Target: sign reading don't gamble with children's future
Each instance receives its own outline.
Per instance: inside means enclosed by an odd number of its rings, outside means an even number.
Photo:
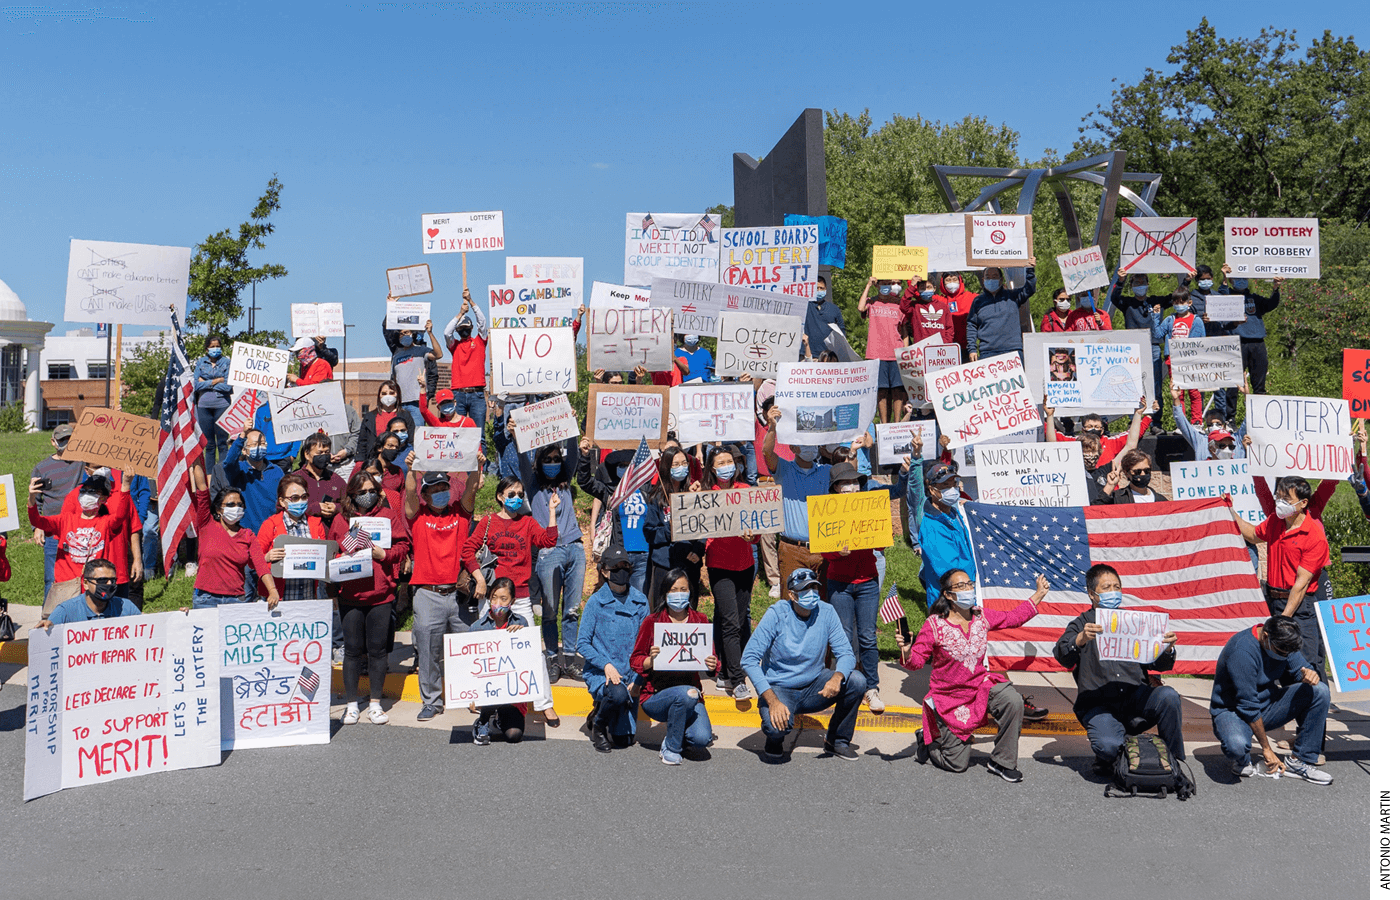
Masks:
[[[940,430],[950,438],[950,446],[961,446],[1039,426],[1043,423],[1035,400],[1027,389],[1027,380],[1019,356],[1013,352],[930,373],[927,378],[935,399]]]
[[[444,688],[446,708],[467,708],[474,705],[478,708],[536,701],[543,698],[546,679],[540,627],[532,625],[513,632],[502,629],[444,635]]]
[[[778,292],[810,298],[815,296],[815,285],[818,274],[819,230],[818,225],[796,225],[721,229],[721,247],[719,281],[724,284]]]
[[[807,497],[807,510],[811,553],[836,552],[871,548],[878,549],[889,547],[893,543],[890,495],[887,490],[872,490],[814,496]]]
[[[290,351],[241,342],[234,342],[231,356],[228,383],[232,387],[244,387],[265,391],[280,391],[286,384]]]
[[[84,409],[75,425],[73,433],[60,456],[63,460],[76,460],[117,469],[125,473],[140,474],[152,478],[157,477],[159,432],[159,422],[109,409],[90,407]]]
[[[671,495],[671,533],[673,541],[700,540],[717,537],[780,532],[785,526],[781,487],[772,484],[713,491],[678,492]]]
[[[612,386],[596,383],[589,385],[587,424],[587,436],[603,449],[633,449],[643,437],[657,447],[664,443],[668,420],[670,388],[666,386],[646,385],[632,385]]]
[[[331,643],[332,602],[326,599],[283,603],[270,612],[262,602],[229,604],[219,607],[219,626],[215,644],[220,657],[221,747],[226,750],[327,743],[330,737]]]
[[[817,363],[805,362],[780,364],[775,393],[775,407],[784,413],[778,422],[778,441],[795,445],[820,445],[851,440],[863,433],[873,420],[878,392],[878,360],[846,363]]]
[[[1247,453],[1251,474],[1267,476],[1296,475],[1307,478],[1349,478],[1352,472],[1354,461],[1347,403],[1342,399],[1259,395],[1250,395],[1247,399],[1246,420],[1251,443]]]

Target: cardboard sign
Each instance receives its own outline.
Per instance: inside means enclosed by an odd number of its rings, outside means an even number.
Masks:
[[[716,375],[737,377],[748,374],[756,381],[776,377],[779,363],[798,361],[804,321],[796,317],[755,315],[743,313],[725,313],[720,318],[720,330],[716,350]]]
[[[280,391],[287,383],[287,370],[291,355],[289,351],[241,342],[234,342],[230,362],[228,384],[233,387],[244,387],[262,391]]]
[[[778,424],[778,440],[784,443],[798,445],[819,445],[850,440],[865,432],[874,417],[878,388],[878,361],[870,360],[852,363],[782,363],[779,367],[774,405],[784,413]]]
[[[755,434],[755,392],[753,383],[726,383],[682,385],[672,389],[669,412],[678,438],[683,445],[716,441],[727,443],[753,441]]]
[[[355,516],[350,519],[351,528],[358,525],[366,532],[374,545],[386,550],[390,548],[392,544],[391,520],[387,517],[371,517]]]
[[[482,437],[482,429],[478,427],[437,427],[423,426],[415,430],[413,443],[415,460],[412,469],[421,472],[472,472],[478,469],[478,452]]]
[[[637,288],[594,281],[589,301],[589,307],[594,310],[609,307],[634,308],[644,308],[651,305],[650,289]]]
[[[1207,294],[1206,298],[1206,316],[1212,323],[1244,321],[1246,317],[1245,308],[1245,298],[1243,294]]]
[[[668,421],[670,387],[647,385],[609,385],[594,383],[589,386],[586,436],[604,449],[634,449],[642,437],[657,446],[664,442]]]
[[[978,360],[929,374],[928,380],[934,395],[940,427],[951,440],[950,446],[962,446],[1043,424],[1035,399],[1027,389],[1027,378],[1018,356],[1015,352]]]
[[[239,390],[225,412],[216,421],[216,425],[230,435],[237,436],[253,421],[259,402],[259,391],[245,388]]]
[[[1149,273],[1182,274],[1194,277],[1196,271],[1197,221],[1194,217],[1123,217],[1121,221],[1119,267],[1129,273]]]
[[[1291,278],[1320,279],[1320,251],[1318,219],[1286,218],[1224,218],[1225,263],[1231,267],[1231,277],[1262,278]]]
[[[584,294],[583,258],[545,257],[506,257],[505,286],[520,292],[522,288],[548,289],[551,296],[560,302],[569,301],[575,310],[581,307]]]
[[[924,279],[928,272],[928,248],[919,246],[877,245],[873,247],[873,256],[871,276],[877,279],[907,281],[914,279]]]
[[[389,295],[395,298],[433,293],[433,287],[429,265],[425,263],[386,269]]]
[[[350,555],[332,557],[327,563],[327,581],[333,583],[342,583],[366,579],[374,577],[374,562],[371,549],[365,549]]]
[[[571,326],[580,303],[580,298],[568,286],[528,285],[517,287],[495,285],[489,286],[489,312],[492,329],[503,328],[541,328]]]
[[[696,540],[753,533],[774,533],[782,531],[785,526],[781,488],[773,484],[728,490],[680,492],[671,495],[671,533],[673,541]]]
[[[311,386],[291,388],[284,392],[269,392],[268,401],[273,428],[273,441],[279,443],[300,440],[320,431],[330,436],[348,434],[349,429],[344,398],[339,385],[334,382],[323,382]]]
[[[1031,215],[1004,215],[992,213],[971,213],[965,217],[965,245],[967,262],[974,267],[997,266],[1028,266],[1033,252],[1033,240]]]
[[[1072,442],[1038,443],[983,444],[976,447],[977,492],[980,502],[1012,506],[1049,507],[1083,507],[1089,505],[1082,453],[1079,444]]]
[[[936,454],[938,446],[938,429],[936,419],[876,425],[877,457],[881,466],[898,465],[912,453],[911,442],[912,436],[919,433],[923,442],[924,452],[931,456]]]
[[[1343,357],[1342,398],[1347,402],[1352,419],[1369,419],[1369,388],[1370,382],[1369,349],[1344,349]]]
[[[1145,390],[1141,375],[1141,355],[1137,345],[1110,343],[1058,345],[1052,342],[1043,348],[1046,405],[1058,411],[1063,407],[1089,407],[1106,412],[1128,412],[1136,409],[1142,397],[1151,390]]]
[[[1317,601],[1315,606],[1336,688],[1340,693],[1370,689],[1370,595]]]
[[[576,356],[574,352],[574,334],[570,327],[540,329],[492,329],[489,345],[493,390],[499,394],[513,395],[570,392],[577,389]]]
[[[63,319],[74,322],[170,326],[172,303],[179,320],[183,325],[187,300],[191,248],[71,239]]]
[[[104,408],[86,407],[75,424],[74,431],[60,458],[67,460],[77,460],[120,470],[124,473],[139,474],[152,478],[157,477],[160,422]]]
[[[802,297],[726,285],[673,280],[668,278],[658,278],[653,281],[651,292],[651,306],[673,309],[673,331],[678,334],[695,334],[706,337],[717,337],[719,333],[719,317],[725,313],[738,312],[771,316],[794,316],[805,321],[808,300]]]
[[[302,303],[291,305],[292,338],[298,338],[303,336],[320,337],[345,337],[343,305],[339,303]]]
[[[424,214],[420,217],[424,254],[504,250],[504,228],[503,211],[486,211],[442,214]]]
[[[524,453],[580,436],[580,427],[568,396],[560,394],[535,404],[518,408],[510,412],[510,419],[515,425],[515,442],[519,453]]]
[[[325,561],[341,552],[338,543],[329,539],[306,538],[282,534],[273,538],[273,548],[283,548],[286,552],[283,559],[269,563],[272,577],[290,580],[326,580]]]
[[[219,734],[221,716],[220,659],[215,644],[219,627],[218,613],[211,609],[104,619],[31,630],[28,634],[28,701],[24,706],[26,716],[24,797],[25,801],[63,789],[178,769],[218,765],[221,760]]]
[[[1258,501],[1248,462],[1244,459],[1171,462],[1170,467],[1172,500],[1203,499],[1222,496],[1231,496],[1233,509],[1246,521],[1253,525],[1261,524],[1266,518]]]
[[[809,298],[814,297],[818,273],[819,229],[817,225],[797,225],[722,229],[719,280],[722,284],[777,292]]]
[[[1111,610],[1099,609],[1094,616],[1104,631],[1095,638],[1100,661],[1119,661],[1149,664],[1156,660],[1164,648],[1163,637],[1169,629],[1169,614],[1120,608]]]
[[[446,709],[466,708],[474,704],[478,708],[543,700],[547,680],[540,627],[531,626],[512,633],[502,629],[444,635],[444,684]]]
[[[967,213],[956,213],[904,215],[905,243],[907,247],[924,247],[928,250],[927,272],[938,273],[953,271],[970,271],[979,267],[967,263],[966,226]]]
[[[934,407],[927,388],[926,371],[961,364],[961,349],[958,345],[942,343],[939,334],[912,345],[896,348],[896,359],[909,402],[915,409],[926,410]]]
[[[1145,329],[1128,330],[1038,333],[1023,334],[1024,356],[1030,363],[1025,372],[1029,391],[1038,401],[1048,393],[1046,389],[1047,346],[1063,347],[1090,344],[1132,344],[1136,349],[1136,354],[1141,361],[1139,384],[1147,386],[1148,390],[1140,390],[1133,400],[1134,405],[1143,393],[1151,394],[1150,387],[1154,384],[1152,369],[1152,341],[1150,332]],[[1106,411],[1103,407],[1095,405],[1091,398],[1089,405],[1084,407],[1057,406],[1056,414],[1060,416],[1075,416]]]
[[[390,331],[425,331],[431,316],[431,303],[416,301],[386,301],[386,321],[385,328]]]
[[[7,474],[0,477],[0,533],[11,531],[19,527],[19,516],[20,506],[17,501],[14,484],[14,474]]]
[[[1246,424],[1252,441],[1247,453],[1251,474],[1269,476],[1298,475],[1309,479],[1326,478],[1346,479],[1350,477],[1354,464],[1348,404],[1341,399],[1258,395],[1248,395]]]
[[[713,623],[678,623],[656,621],[653,642],[661,651],[653,661],[653,670],[658,671],[707,671],[705,660],[714,655],[713,634]]]
[[[1169,354],[1171,361],[1171,383],[1174,388],[1210,390],[1231,387],[1241,388],[1245,387],[1243,366],[1239,337],[1231,336],[1169,339]]]
[[[704,213],[626,213],[626,226],[624,281],[629,285],[650,286],[657,277],[684,278],[699,281],[716,281],[718,277],[720,216]]]
[[[872,548],[877,549],[889,547],[893,543],[890,495],[885,489],[841,494],[832,494],[807,497],[807,508],[811,553],[820,553]]]
[[[590,310],[587,319],[588,367],[592,370],[631,372],[638,364],[650,371],[669,371],[673,366],[671,311],[665,308],[627,308],[605,307]]]
[[[229,604],[218,607],[218,631],[214,644],[222,665],[218,676],[221,696],[221,748],[227,750],[328,743],[330,738],[332,600],[308,600],[282,603],[269,613],[264,603]]]
[[[1069,252],[1056,257],[1066,291],[1073,295],[1085,291],[1108,286],[1110,281],[1101,249],[1095,245],[1084,249]]]

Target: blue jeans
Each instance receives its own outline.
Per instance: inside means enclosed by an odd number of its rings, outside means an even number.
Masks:
[[[853,584],[834,581],[828,581],[828,596],[831,606],[835,608],[867,681],[867,689],[875,689],[879,687],[877,629],[877,616],[880,603],[879,586],[878,581],[867,581]]]
[[[52,535],[46,535],[44,542],[44,596],[41,600],[46,599],[53,582],[57,548],[57,537]]]
[[[646,583],[650,553],[646,550],[640,551],[626,551],[632,566],[630,581],[631,586],[644,594],[646,593]]]
[[[819,692],[835,672],[825,668],[814,681],[804,687],[786,687],[770,684],[770,689],[789,710],[791,715],[788,728],[781,731],[776,730],[771,722],[768,700],[761,694],[758,702],[764,735],[770,739],[781,739],[787,735],[799,714],[820,711],[835,705],[826,736],[827,743],[849,742],[854,732],[859,706],[867,689],[865,677],[858,671],[854,671],[844,682],[836,698],[830,699],[821,696]]]
[[[485,452],[486,402],[484,390],[453,389],[454,398],[459,410],[474,421],[477,427],[481,428],[483,437],[481,447],[483,457]]]
[[[609,684],[605,682],[594,696],[596,709],[595,726],[605,728],[612,736],[629,736],[636,733],[636,703],[633,699],[626,684]]]
[[[154,504],[147,515],[142,528],[142,553],[143,565],[147,574],[147,580],[154,580],[154,574],[163,561],[159,531],[159,516]]]
[[[421,412],[418,407],[416,401],[403,404],[403,410],[413,422],[416,428],[424,427],[425,423]]]
[[[257,589],[258,580],[252,567],[245,566],[245,581],[244,594],[246,602],[253,602],[260,599]]]
[[[656,693],[640,704],[642,709],[654,721],[666,723],[667,729],[663,744],[665,749],[678,754],[686,747],[707,747],[713,735],[707,712],[698,689],[684,685],[676,685]]]
[[[225,403],[222,407],[210,407],[196,406],[197,422],[201,431],[207,440],[205,455],[205,467],[210,476],[219,469],[218,462],[224,458],[229,435],[215,424],[218,418],[226,412],[229,404]]]
[[[1322,745],[1330,700],[1330,692],[1325,680],[1312,687],[1298,682],[1272,694],[1272,699],[1261,715],[1265,731],[1279,727],[1289,721],[1296,721],[1299,727],[1292,753],[1309,765],[1315,764]],[[1250,761],[1250,751],[1253,735],[1250,724],[1234,710],[1211,710],[1215,735],[1220,739],[1224,755],[1239,768]]]
[[[540,583],[542,614],[542,634],[548,656],[555,656],[560,650],[559,613],[563,612],[563,653],[568,656],[576,653],[582,595],[586,566],[585,549],[580,540],[565,545],[542,549],[539,553],[534,572]]]
[[[193,609],[213,609],[221,605],[246,602],[243,594],[230,595],[223,595],[215,594],[199,589],[195,589],[193,595]]]

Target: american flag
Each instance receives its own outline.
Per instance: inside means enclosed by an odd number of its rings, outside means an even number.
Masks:
[[[654,479],[658,478],[658,471],[645,437],[640,442],[631,463],[619,482],[609,502],[607,515],[603,516],[594,540],[594,551],[600,553],[609,545],[612,531],[612,513],[626,498],[650,485]]]
[[[172,347],[164,385],[158,444],[159,528],[165,569],[168,578],[172,571],[179,540],[194,524],[194,510],[188,482],[188,472],[193,463],[204,454],[206,442],[195,420],[192,379],[183,347],[183,336],[178,319],[172,311]]]
[[[303,666],[298,681],[298,687],[308,701],[312,701],[319,686],[319,675],[307,666]]]
[[[653,227],[655,223],[652,215],[648,212],[642,221],[641,226],[642,230],[647,230]]]
[[[708,214],[701,218],[697,224],[697,228],[705,230],[707,242],[713,243],[715,239],[712,233],[715,225]]]
[[[891,588],[879,609],[879,618],[882,623],[889,624],[906,617],[906,613],[898,599],[898,584],[892,584]]]
[[[368,547],[372,544],[372,537],[360,524],[355,524],[349,530],[341,542],[342,550],[348,554],[352,554]]]
[[[1178,635],[1176,673],[1211,674],[1223,645],[1235,634],[1268,616],[1258,579],[1225,498],[1203,500],[1060,508],[1018,507],[965,503],[977,567],[980,596],[986,608],[1008,610],[1033,594],[1036,574],[1043,574],[1051,586],[1035,617],[1021,627],[993,632],[988,643],[989,666],[999,670],[1059,671],[1051,649],[1068,623],[1088,607],[1084,575],[1092,564],[1107,563],[1117,570],[1123,583],[1124,607],[1168,614]]]

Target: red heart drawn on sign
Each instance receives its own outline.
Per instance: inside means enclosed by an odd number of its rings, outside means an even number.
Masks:
[[[427,235],[431,238],[435,238],[439,233],[439,229],[435,228],[431,228],[427,230]]]

